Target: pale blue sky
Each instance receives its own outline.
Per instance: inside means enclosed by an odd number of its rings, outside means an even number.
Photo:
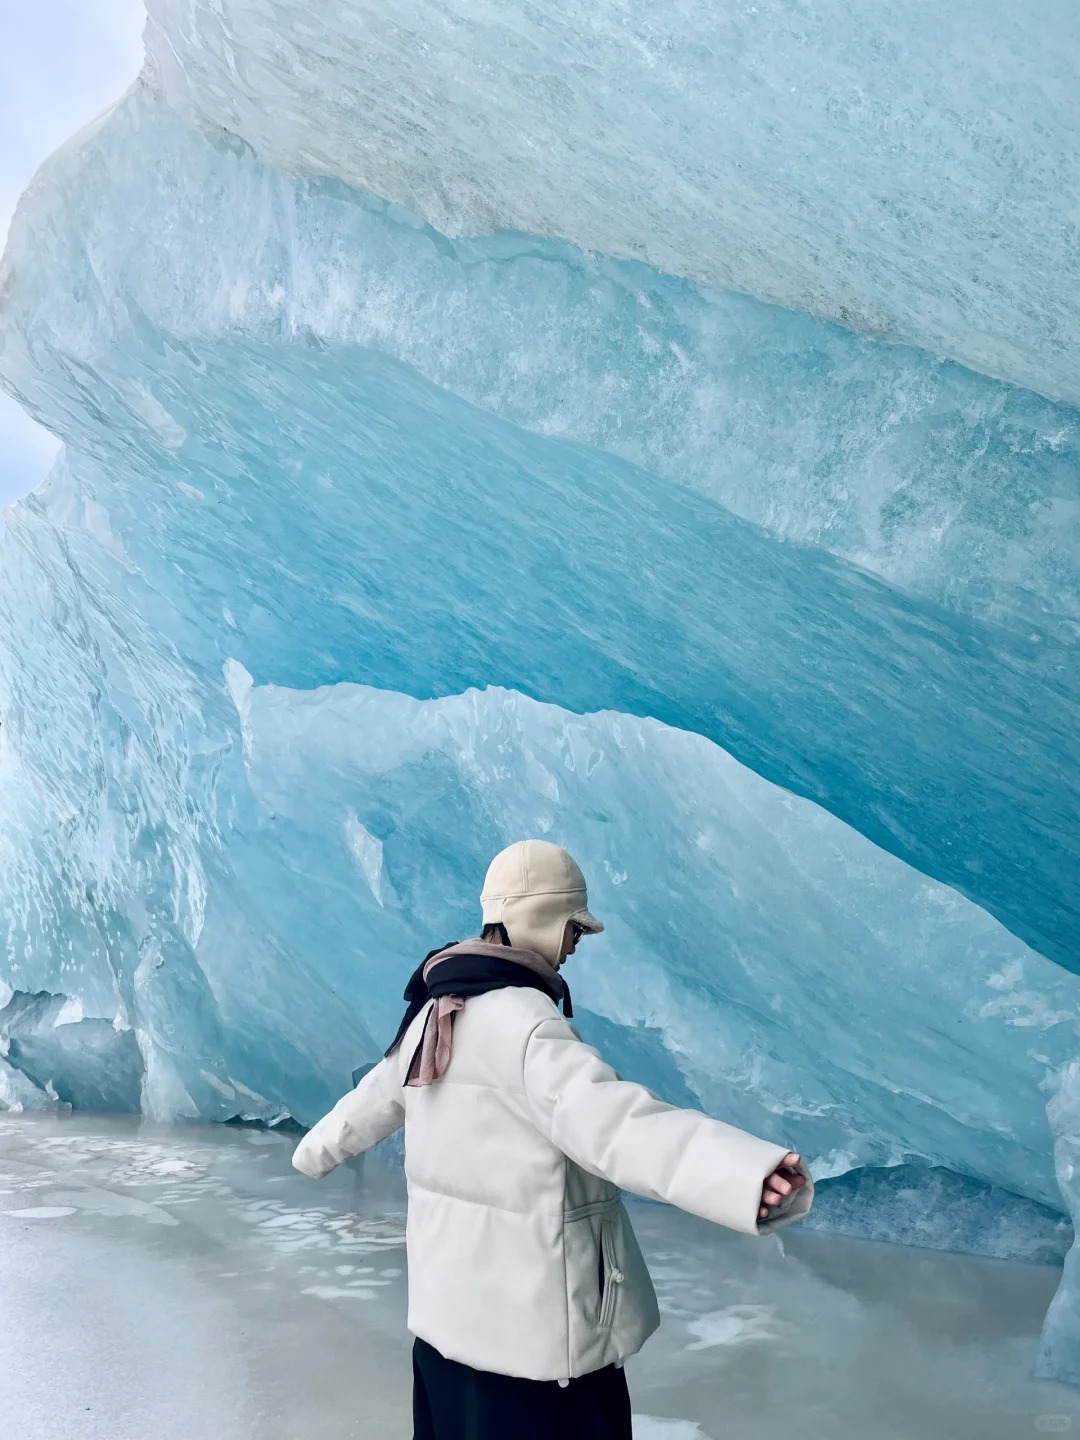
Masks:
[[[141,0],[0,0],[0,244],[2,248],[17,199],[43,160],[62,143],[119,97],[137,75],[142,63],[141,33],[146,14]],[[0,389],[0,507],[36,486],[45,477],[58,443]]]

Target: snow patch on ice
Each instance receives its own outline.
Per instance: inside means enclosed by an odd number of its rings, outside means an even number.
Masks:
[[[698,1338],[695,1342],[684,1347],[689,1351],[698,1351],[721,1346],[734,1346],[757,1341],[771,1340],[777,1337],[775,1309],[766,1305],[739,1304],[706,1314],[689,1322],[687,1329]]]
[[[316,1285],[304,1288],[301,1293],[325,1300],[345,1299],[356,1300],[372,1300],[377,1298],[373,1290],[356,1288],[345,1288],[327,1285]]]
[[[352,811],[346,815],[343,828],[348,848],[364,876],[376,901],[380,906],[384,906],[383,889],[383,846],[381,841],[368,830]]]
[[[83,1004],[78,998],[67,998],[57,1014],[53,1023],[54,1029],[65,1025],[79,1023],[85,1018]]]
[[[4,1212],[10,1217],[17,1218],[49,1219],[66,1217],[77,1213],[73,1207],[65,1206],[40,1206]]]
[[[632,1421],[635,1440],[710,1440],[706,1434],[696,1422],[677,1419],[672,1419],[639,1414],[633,1414]]]
[[[236,1092],[232,1086],[220,1080],[207,1070],[201,1068],[199,1074],[203,1080],[225,1098],[230,1099],[235,1099]]]

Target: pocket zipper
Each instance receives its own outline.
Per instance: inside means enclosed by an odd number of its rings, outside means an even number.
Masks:
[[[626,1278],[616,1264],[611,1241],[611,1222],[606,1216],[601,1228],[601,1247],[605,1272],[605,1282],[599,1317],[599,1326],[609,1327],[613,1322],[619,1287]]]

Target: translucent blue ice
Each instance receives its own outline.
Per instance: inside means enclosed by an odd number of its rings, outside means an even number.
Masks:
[[[973,7],[926,10],[924,30],[887,5],[856,26],[832,4],[743,6],[592,9],[409,3],[392,25],[369,8],[155,0],[143,83],[47,166],[23,200],[0,271],[0,380],[67,445],[48,483],[5,516],[0,579],[0,1104],[100,1105],[170,1118],[313,1119],[385,1045],[418,954],[476,928],[475,897],[490,852],[525,832],[558,837],[579,855],[609,930],[574,959],[582,1026],[629,1075],[801,1149],[820,1178],[911,1164],[924,1197],[903,1225],[877,1180],[850,1180],[852,1225],[909,1240],[1046,1258],[1072,1195],[1066,1072],[1078,1042],[1080,430],[1074,230],[1057,197],[1072,191],[1070,11],[1048,0],[1042,25],[985,5],[967,71],[954,62]],[[1041,1364],[1068,1375],[1077,1328],[1073,1284],[1056,1301]]]
[[[444,239],[337,187],[293,185],[189,132],[140,93],[29,195],[6,258],[7,326],[0,362],[28,404],[96,465],[82,468],[91,517],[123,546],[128,578],[153,572],[155,596],[136,611],[171,634],[189,611],[219,664],[226,635],[244,635],[243,659],[257,676],[303,686],[351,678],[427,696],[493,681],[575,709],[618,708],[706,734],[778,782],[817,799],[879,843],[968,894],[1053,958],[1075,965],[1080,769],[1076,725],[1077,413],[1025,393],[750,302],[592,261],[549,242],[503,239],[457,254]],[[702,425],[692,443],[677,416],[706,402],[728,349],[735,357],[725,383],[754,425]],[[849,453],[867,436],[893,433],[893,460]],[[746,524],[723,502],[741,486],[756,521]],[[864,554],[900,587],[837,560]],[[934,397],[901,423],[912,385]]]
[[[911,1162],[886,1168],[856,1169],[821,1184],[805,1226],[810,1229],[921,1248],[975,1254],[1036,1265],[1062,1266],[1074,1239],[1073,1225],[1056,1209],[1022,1198],[991,1183],[969,1179],[949,1170]]]
[[[630,258],[841,321],[861,332],[912,342],[1055,396],[1080,400],[1080,149],[1080,12],[1071,0],[948,0],[724,0],[606,0],[537,0],[509,5],[486,0],[404,0],[390,10],[379,0],[331,0],[313,20],[302,0],[148,0],[151,70],[178,111],[200,127],[242,138],[286,173],[331,175],[407,206],[450,235],[511,230],[563,237],[585,249]]]

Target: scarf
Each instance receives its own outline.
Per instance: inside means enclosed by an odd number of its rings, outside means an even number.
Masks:
[[[464,1008],[467,998],[502,988],[514,987],[539,989],[561,1004],[565,1015],[572,1018],[573,1010],[568,986],[556,970],[534,951],[475,940],[448,946],[431,952],[412,975],[404,992],[407,1008],[386,1057],[398,1048],[409,1028],[428,1002],[433,1000],[420,1041],[411,1060],[405,1084],[411,1087],[427,1087],[444,1074],[451,1058],[454,1015]]]

